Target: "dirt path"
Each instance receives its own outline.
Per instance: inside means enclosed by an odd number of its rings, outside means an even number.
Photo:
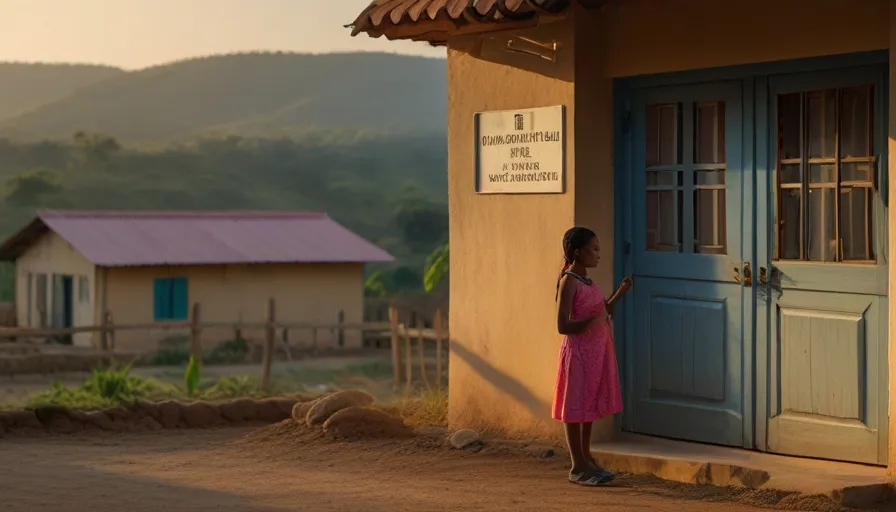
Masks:
[[[760,510],[747,505],[727,502],[731,491],[670,485],[643,478],[623,477],[612,488],[584,489],[565,483],[565,462],[560,456],[546,459],[524,452],[518,447],[491,447],[478,455],[448,450],[434,437],[401,442],[334,443],[320,439],[317,433],[301,431],[289,422],[262,429],[236,429],[201,431],[173,431],[120,435],[83,434],[79,436],[0,440],[0,510],[7,512],[159,512],[266,512],[289,511],[332,512],[473,511],[477,512],[562,511],[566,510],[743,512]]]

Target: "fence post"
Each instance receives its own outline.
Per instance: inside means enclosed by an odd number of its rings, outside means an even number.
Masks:
[[[402,380],[401,375],[401,352],[398,328],[398,312],[394,305],[389,305],[388,313],[390,326],[392,362],[393,369],[394,385],[396,388],[400,385]]]
[[[108,350],[109,320],[109,314],[108,310],[103,311],[102,320],[99,339],[99,346],[101,358],[105,358],[107,354]]]
[[[116,331],[113,316],[111,311],[107,311],[107,320],[109,341],[108,343],[110,352],[114,353],[116,349]]]
[[[261,388],[263,392],[269,392],[273,351],[275,334],[275,323],[276,319],[275,302],[273,298],[270,298],[268,304],[268,315],[267,324],[265,330],[265,339],[263,355],[262,368]]]
[[[433,320],[436,339],[436,360],[437,382],[437,388],[440,392],[442,388],[442,371],[443,366],[442,357],[442,341],[443,337],[442,326],[442,317],[441,310],[437,309],[435,313],[434,322]]]
[[[111,311],[106,310],[103,319],[103,344],[104,348],[103,353],[103,357],[109,365],[114,364],[115,334],[115,328]]]
[[[344,324],[344,311],[340,310],[338,314],[337,321],[337,333],[338,347],[344,347],[344,333],[345,331],[343,326]]]
[[[424,323],[419,315],[417,318],[417,324],[418,334],[417,341],[421,375],[422,380],[426,388],[429,389],[430,385],[426,369],[426,365],[423,327]]]
[[[405,380],[406,394],[410,394],[413,377],[413,356],[411,348],[411,337],[407,325],[401,323],[405,341]]]
[[[191,328],[191,354],[199,364],[202,358],[201,324],[201,306],[199,302],[195,302],[192,309]]]

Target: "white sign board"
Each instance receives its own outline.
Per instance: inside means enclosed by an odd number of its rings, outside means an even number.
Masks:
[[[508,111],[481,112],[474,115],[475,137],[475,191],[482,194],[536,194],[563,193],[565,189],[565,116],[564,105],[549,107]]]

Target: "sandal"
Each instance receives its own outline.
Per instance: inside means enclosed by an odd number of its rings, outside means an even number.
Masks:
[[[588,487],[594,487],[599,486],[612,480],[615,476],[614,474],[606,472],[593,473],[584,472],[580,473],[569,473],[569,479],[570,483]]]

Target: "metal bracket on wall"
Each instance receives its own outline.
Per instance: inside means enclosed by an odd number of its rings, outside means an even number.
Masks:
[[[508,40],[506,50],[510,52],[519,53],[538,57],[555,63],[559,44],[556,40],[549,43],[544,43],[522,36],[514,36]],[[519,42],[527,43],[531,48],[519,47]]]

